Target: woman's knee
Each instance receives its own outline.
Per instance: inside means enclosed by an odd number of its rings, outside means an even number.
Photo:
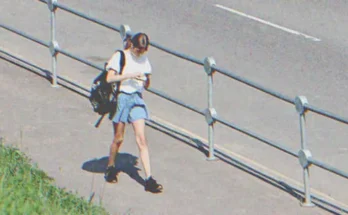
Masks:
[[[124,139],[124,135],[122,134],[117,133],[114,137],[113,142],[114,144],[121,145]]]
[[[113,143],[118,145],[122,144],[124,137],[125,128],[125,124],[120,122],[121,123],[115,123],[113,124],[114,128],[114,134]]]
[[[147,142],[145,136],[146,135],[136,135],[136,140],[140,149],[147,149]]]

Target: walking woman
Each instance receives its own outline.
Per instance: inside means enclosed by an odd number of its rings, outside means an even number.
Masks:
[[[153,193],[161,192],[163,188],[162,185],[158,184],[151,174],[149,152],[145,134],[145,119],[148,119],[148,110],[142,97],[142,93],[145,88],[149,87],[150,83],[151,65],[145,53],[147,52],[149,45],[149,39],[147,35],[143,33],[138,33],[131,37],[128,36],[125,40],[124,58],[125,62],[124,67],[120,68],[121,53],[116,51],[106,65],[107,75],[107,83],[117,83],[119,87],[118,90],[116,112],[112,120],[113,122],[114,136],[113,141],[110,147],[110,152],[108,164],[104,177],[107,182],[117,182],[115,163],[117,154],[123,142],[126,122],[131,124],[134,130],[136,142],[140,153],[141,160],[145,174],[145,191],[155,192]]]

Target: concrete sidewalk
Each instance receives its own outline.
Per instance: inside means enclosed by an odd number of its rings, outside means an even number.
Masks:
[[[74,93],[63,87],[56,89],[51,87],[47,80],[19,66],[0,58],[0,136],[4,138],[7,144],[16,145],[30,157],[42,169],[55,179],[58,186],[64,187],[77,193],[87,199],[94,193],[93,202],[97,203],[101,202],[111,214],[186,214],[239,214],[256,214],[260,215],[281,214],[332,214],[318,207],[310,208],[301,207],[297,198],[233,166],[221,161],[207,162],[203,153],[179,140],[169,136],[157,129],[146,127],[147,137],[149,143],[153,175],[164,187],[164,192],[160,194],[153,194],[145,192],[142,184],[144,175],[141,164],[137,164],[138,152],[131,127],[127,126],[125,141],[118,160],[118,166],[121,170],[118,184],[108,184],[104,183],[102,172],[106,162],[110,142],[112,138],[112,129],[109,122],[106,118],[100,128],[96,130],[93,126],[98,117],[94,114],[87,99]]]

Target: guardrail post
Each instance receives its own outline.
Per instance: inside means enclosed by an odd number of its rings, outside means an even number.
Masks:
[[[47,2],[49,10],[50,10],[50,15],[51,35],[51,40],[49,48],[52,58],[51,67],[52,65],[52,75],[53,73],[52,82],[52,87],[58,87],[57,80],[57,67],[56,69],[57,63],[57,51],[55,51],[59,48],[56,39],[56,25],[55,12],[57,7],[56,6],[57,0],[48,0]]]
[[[213,71],[212,66],[216,64],[214,59],[212,57],[208,57],[204,59],[204,68],[208,78],[208,107],[205,112],[205,117],[208,124],[208,132],[209,150],[209,154],[207,160],[209,161],[216,160],[216,158],[214,154],[214,128],[215,118],[217,114],[215,109],[213,107]]]
[[[310,164],[308,160],[312,156],[310,151],[307,148],[307,144],[305,128],[305,105],[308,104],[307,98],[303,96],[299,96],[295,98],[295,105],[296,109],[299,114],[300,123],[301,139],[301,149],[298,154],[299,160],[300,163],[303,169],[303,173],[304,187],[305,196],[303,202],[300,204],[305,207],[313,207],[314,205],[311,200],[310,190],[309,171],[309,166]]]

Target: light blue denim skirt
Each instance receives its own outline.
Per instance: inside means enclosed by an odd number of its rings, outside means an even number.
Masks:
[[[137,120],[142,119],[148,119],[149,117],[147,106],[142,98],[140,93],[134,93],[130,94],[122,92],[121,91],[118,95],[116,112],[112,120],[115,123],[122,122],[127,123],[131,123]]]

